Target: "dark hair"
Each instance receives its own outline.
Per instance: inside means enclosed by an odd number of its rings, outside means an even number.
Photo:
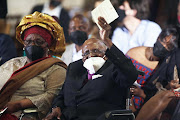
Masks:
[[[129,3],[131,9],[136,9],[137,11],[136,17],[141,20],[143,19],[147,19],[149,16],[149,11],[150,13],[149,6],[149,1],[147,0],[123,0],[126,1]]]
[[[177,26],[175,27],[170,27],[163,29],[158,38],[158,41],[159,39],[162,43],[164,39],[166,36],[172,35],[172,38],[170,40],[171,46],[170,47],[171,51],[172,49],[180,47],[179,42],[180,44],[179,37],[179,27]]]

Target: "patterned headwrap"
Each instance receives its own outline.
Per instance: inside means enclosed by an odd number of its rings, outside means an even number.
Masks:
[[[51,34],[53,38],[53,43],[52,41],[49,47],[50,51],[53,55],[61,57],[62,54],[65,50],[65,39],[63,29],[54,18],[46,14],[41,13],[36,11],[32,14],[26,16],[22,18],[21,22],[19,24],[16,29],[16,37],[19,42],[23,44],[24,44],[24,39],[23,41],[24,35],[24,31],[34,26],[39,26],[47,30]]]

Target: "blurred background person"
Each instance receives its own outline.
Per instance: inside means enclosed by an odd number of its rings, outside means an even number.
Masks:
[[[162,40],[160,39],[158,44],[158,40],[154,47],[153,50],[154,55],[161,59],[159,67],[156,71],[152,76],[151,78],[143,88],[146,98],[145,97],[146,101],[149,96],[150,99],[143,106],[138,115],[136,119],[139,120],[153,120],[157,118],[159,118],[163,120],[167,119],[170,120],[179,120],[180,114],[179,115],[180,109],[180,100],[179,102],[180,94],[180,90],[179,92],[180,86],[179,76],[180,74],[180,51],[179,47],[180,37],[179,39],[180,27],[175,27],[177,28],[172,28],[166,29],[167,32],[163,35],[162,33],[160,37],[161,39],[165,34],[169,33],[171,33]]]
[[[10,31],[10,26],[11,25],[7,24],[6,20],[7,8],[7,1],[5,0],[1,0],[0,3],[0,65],[1,65],[10,59],[16,57],[17,55],[17,53],[15,45],[13,39],[8,35]]]
[[[66,45],[66,49],[61,58],[60,59],[62,60],[68,65],[72,62],[82,59],[82,46],[85,41],[86,40],[88,39],[90,30],[88,29],[90,28],[89,21],[84,15],[80,14],[76,14],[70,21],[69,28],[68,33],[69,31],[69,37],[72,42],[71,44]]]
[[[110,0],[111,4],[112,4],[116,11],[119,16],[117,19],[110,23],[111,29],[110,34],[109,36],[111,40],[114,31],[116,27],[120,26],[119,25],[122,21],[125,16],[125,12],[123,10],[119,9],[119,1],[117,0]],[[97,25],[94,22],[90,16],[91,28],[91,37],[100,39],[99,33],[99,29]],[[104,1],[105,0],[94,0],[94,4],[93,9],[94,9]]]
[[[152,47],[156,41],[157,38],[161,30],[160,26],[154,22],[147,20],[149,16],[149,2],[146,0],[123,0],[122,5],[118,7],[120,7],[120,9],[125,11],[125,15],[126,15],[123,20],[123,27],[120,27],[116,28],[113,34],[112,38],[112,42],[125,54],[126,54],[128,50],[134,47],[141,46],[145,46]]]
[[[132,61],[136,67],[137,69],[141,70],[146,74],[143,76],[138,76],[137,83],[141,86],[135,86],[137,85],[132,86],[131,91],[131,92],[134,96],[133,97],[133,102],[135,109],[132,110],[135,111],[139,111],[145,102],[147,102],[157,91],[164,90],[164,89],[168,82],[167,79],[169,79],[164,71],[167,67],[168,66],[174,64],[174,62],[170,63],[171,62],[167,61],[175,58],[170,58],[171,54],[174,54],[178,47],[178,42],[179,37],[178,28],[173,27],[169,27],[167,28],[162,30],[154,46],[155,47],[149,48],[147,47],[143,50],[144,47],[137,47],[129,50],[127,54],[129,55],[127,56],[131,56]],[[167,71],[172,73],[168,74],[169,75],[173,75],[171,70]],[[136,55],[133,54],[137,53],[136,54]],[[148,70],[151,69],[153,70]]]
[[[49,15],[58,17],[60,25],[62,26],[64,31],[66,42],[68,43],[70,42],[68,34],[68,28],[70,19],[69,14],[67,10],[63,8],[61,4],[63,0],[50,0],[46,2],[45,1],[44,5],[38,5],[33,8],[31,13],[35,12],[36,11],[37,11],[48,14]]]

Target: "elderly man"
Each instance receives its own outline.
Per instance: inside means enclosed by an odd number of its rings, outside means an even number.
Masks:
[[[112,43],[110,39],[108,38],[110,29],[111,28],[101,16],[99,19],[99,25],[104,29],[100,33],[102,40],[100,40],[93,38],[86,40],[84,44],[82,49],[83,59],[70,64],[68,68],[67,75],[63,88],[60,92],[57,98],[54,100],[52,112],[46,117],[46,120],[51,119],[54,117],[63,120],[92,120],[99,119],[98,117],[106,111],[117,109],[125,109],[126,89],[132,85],[137,78],[138,73],[132,63],[130,59],[126,58],[122,52],[114,45]]]

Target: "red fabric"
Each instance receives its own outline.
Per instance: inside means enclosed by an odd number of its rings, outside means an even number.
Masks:
[[[19,119],[15,116],[10,114],[3,114],[0,118],[0,120],[17,120]]]
[[[32,33],[37,34],[38,34],[45,39],[49,46],[51,46],[52,41],[52,37],[50,33],[45,29],[41,27],[37,26],[34,26],[24,31],[24,41],[26,39],[29,34],[34,34]]]

